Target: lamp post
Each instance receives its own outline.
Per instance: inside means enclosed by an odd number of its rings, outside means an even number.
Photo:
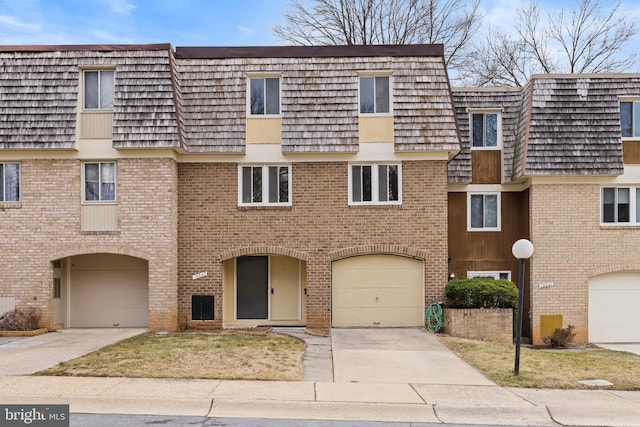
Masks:
[[[531,242],[526,239],[520,239],[515,242],[512,247],[512,252],[515,258],[519,259],[519,284],[517,317],[516,341],[514,375],[519,376],[520,347],[522,327],[523,305],[524,284],[525,262],[528,259],[533,255],[534,248]]]

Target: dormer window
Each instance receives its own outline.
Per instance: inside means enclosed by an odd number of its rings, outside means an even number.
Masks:
[[[253,116],[280,115],[280,77],[266,77],[262,78],[252,77],[249,80],[249,94],[248,98],[249,108],[249,115]]]
[[[497,112],[474,112],[470,114],[470,133],[471,149],[501,149],[501,115]]]
[[[625,138],[635,138],[640,137],[640,101],[635,101],[631,102],[620,102],[620,113],[622,137]]]
[[[378,76],[370,75],[360,76],[359,87],[359,92],[360,114],[383,114],[388,115],[391,111],[390,75],[384,75]]]
[[[84,102],[83,104],[84,110],[112,110],[114,105],[114,70],[85,70],[83,73],[84,95]]]

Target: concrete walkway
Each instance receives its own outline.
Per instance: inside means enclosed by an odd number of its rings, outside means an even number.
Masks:
[[[441,348],[429,333],[419,330],[369,330],[359,333],[349,330],[333,330],[333,352],[328,338],[306,336],[302,331],[291,331],[308,340],[307,350],[315,348],[318,353],[332,353],[335,380],[311,380],[296,382],[225,381],[213,380],[104,378],[24,376],[0,376],[0,403],[5,404],[69,404],[73,413],[107,413],[225,417],[443,423],[456,424],[522,425],[640,426],[640,392],[600,390],[542,390],[499,387],[485,379],[478,379],[476,372],[446,349]],[[403,364],[408,363],[418,371],[415,377],[410,377]],[[318,367],[317,375],[326,375],[326,354],[320,358],[325,368]],[[6,342],[0,346],[0,364],[5,365],[3,347],[12,343]],[[305,368],[314,364],[314,357],[306,357]]]

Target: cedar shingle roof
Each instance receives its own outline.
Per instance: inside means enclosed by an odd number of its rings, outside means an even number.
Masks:
[[[79,81],[82,67],[103,66],[114,67],[116,71],[113,128],[113,144],[115,148],[174,147],[179,145],[174,95],[169,57],[171,53],[169,45],[119,45],[109,46],[0,46],[0,148],[11,149],[30,149],[34,148],[65,149],[75,149],[76,114],[78,109]]]
[[[506,182],[515,181],[525,175],[618,175],[623,173],[619,101],[622,96],[640,96],[640,76],[631,74],[612,75],[563,75],[553,76],[537,75],[522,89],[515,92],[511,89],[454,89],[456,112],[462,135],[461,151],[449,164],[449,182],[471,182],[471,167],[469,147],[469,122],[467,108],[503,108],[503,151]]]

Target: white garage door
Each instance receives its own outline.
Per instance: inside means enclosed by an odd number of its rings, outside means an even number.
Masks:
[[[640,272],[618,272],[595,277],[589,281],[589,341],[597,343],[626,342],[640,342]]]
[[[368,255],[349,258],[333,262],[332,267],[332,326],[337,327],[385,327],[423,326],[424,295],[423,262],[410,258],[388,255]]]
[[[96,254],[71,257],[70,316],[70,327],[146,327],[148,323],[148,281],[147,262],[137,258],[107,254]]]

